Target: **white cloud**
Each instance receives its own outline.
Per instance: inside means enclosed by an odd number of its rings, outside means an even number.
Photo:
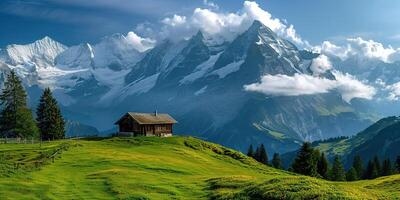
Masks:
[[[282,37],[290,40],[296,44],[302,46],[309,46],[308,42],[303,40],[296,32],[293,26],[286,23],[277,18],[273,18],[269,12],[261,8],[256,2],[250,1],[245,1],[242,8],[237,12],[230,12],[226,13],[202,8],[196,8],[190,16],[183,16],[175,15],[165,18],[161,21],[164,25],[161,32],[161,37],[171,37],[174,39],[179,36],[182,38],[187,38],[194,34],[200,29],[204,34],[212,37],[230,41],[240,34],[247,30],[250,27],[254,20],[258,20]],[[210,4],[209,0],[204,2]]]
[[[163,19],[162,22],[163,23],[170,26],[174,27],[182,25],[182,24],[186,23],[186,17],[184,16],[176,15],[176,13],[173,17],[169,18],[168,17]]]
[[[263,93],[268,95],[279,96],[290,96],[309,95],[316,94],[327,93],[335,87],[335,81],[323,78],[315,77],[310,75],[300,74],[295,74],[294,76],[290,76],[280,74],[276,75],[267,75],[263,76],[260,83],[255,83],[248,85],[244,86],[245,90],[250,91],[254,91]]]
[[[333,71],[336,81],[336,89],[341,93],[342,97],[346,102],[350,102],[353,98],[372,99],[373,97],[376,93],[376,89],[373,87],[362,82],[358,80],[353,76],[349,74],[344,74],[338,71]]]
[[[349,102],[354,98],[372,99],[376,92],[374,88],[356,79],[352,76],[348,74],[343,74],[337,71],[334,72],[336,80],[330,80],[330,79],[303,74],[296,74],[293,76],[289,76],[280,74],[276,75],[266,75],[262,77],[261,82],[243,86],[245,90],[263,93],[267,95],[278,96],[292,96],[309,95],[327,93],[334,90],[338,91],[341,94],[344,101]]]
[[[386,87],[386,82],[379,78],[375,80],[375,84],[381,87]]]
[[[331,69],[332,69],[332,65],[328,57],[322,54],[321,55],[314,59],[313,60],[310,67],[313,72],[313,74],[317,75],[322,74]]]
[[[395,101],[399,100],[400,96],[400,82],[396,82],[398,83],[395,83],[391,85],[382,85],[386,88],[384,89],[389,91],[389,95],[388,95],[387,99],[391,101]]]
[[[219,9],[219,6],[213,2],[208,0],[203,0],[203,4],[211,8],[215,9]]]
[[[334,56],[338,57],[342,60],[346,60],[351,53],[352,50],[350,45],[349,44],[344,46],[338,46],[328,41],[324,41],[320,46],[315,46],[313,49],[313,51],[330,56]]]
[[[256,2],[252,1],[245,1],[244,4],[243,8],[244,14],[250,21],[257,20],[261,22],[279,35],[286,38],[290,40],[298,45],[305,46],[303,45],[308,45],[308,41],[303,41],[299,35],[297,35],[293,25],[288,25],[284,23],[279,19],[277,18],[273,18],[271,14],[267,11],[262,9]]]
[[[128,32],[127,36],[126,37],[127,41],[137,50],[140,52],[143,52],[149,49],[153,48],[156,42],[157,41],[147,38],[143,38],[137,35],[136,33],[132,32]]]
[[[313,48],[314,51],[325,54],[330,56],[334,56],[338,57],[342,60],[346,60],[348,58],[352,56],[356,56],[361,59],[372,60],[380,60],[387,63],[391,63],[395,61],[400,60],[400,49],[396,49],[391,46],[390,45],[386,47],[381,43],[371,40],[365,40],[360,37],[355,38],[350,38],[346,40],[346,44],[339,46],[332,43],[328,41],[324,41],[321,45]]]
[[[376,42],[372,40],[363,40],[363,39],[359,37],[357,38],[351,38],[347,40],[352,44],[353,44],[355,50],[362,53],[362,54],[368,58],[381,60],[385,62],[392,62],[392,58],[394,55],[399,53],[398,51],[400,50],[396,50],[389,46],[386,48],[380,43]]]

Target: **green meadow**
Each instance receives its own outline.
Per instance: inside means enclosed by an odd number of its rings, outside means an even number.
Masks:
[[[238,152],[221,146],[190,137],[178,137],[162,138],[149,137],[145,138],[116,138],[85,140],[66,140],[36,144],[0,144],[0,199],[393,199],[400,198],[400,175],[390,176],[368,181],[346,182],[331,182],[319,179],[297,175],[265,166]]]

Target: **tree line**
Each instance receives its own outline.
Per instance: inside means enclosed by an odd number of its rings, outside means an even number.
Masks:
[[[269,162],[268,157],[268,155],[263,144],[262,144],[256,148],[256,150],[253,149],[253,145],[250,145],[247,154],[247,156],[254,158],[257,161],[266,165],[268,165],[278,169],[283,169],[283,166],[282,161],[279,154],[277,153],[274,154],[272,159],[271,162]]]
[[[6,77],[0,98],[1,111],[0,112],[0,136],[8,138],[39,138],[43,140],[50,140],[61,139],[65,137],[65,123],[57,102],[49,88],[46,88],[41,96],[36,112],[36,120],[33,116],[33,114],[27,103],[27,94],[20,79],[18,77],[14,71],[11,71]]]
[[[358,155],[354,157],[351,167],[346,171],[342,162],[341,161],[339,156],[335,156],[332,164],[328,161],[324,153],[321,153],[316,149],[312,147],[311,143],[305,142],[301,147],[288,170],[289,171],[309,176],[321,178],[333,181],[353,181],[367,179],[373,179],[382,176],[386,176],[398,173],[400,173],[400,157],[399,155],[393,165],[391,159],[386,159],[381,162],[377,156],[370,160],[365,167],[361,157]],[[270,163],[264,158],[269,158],[265,150],[264,145],[260,145],[254,153],[253,146],[250,145],[247,155],[262,163],[279,169],[283,169],[281,159],[278,153],[275,153]]]

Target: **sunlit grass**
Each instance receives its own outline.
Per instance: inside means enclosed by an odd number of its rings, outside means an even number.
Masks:
[[[261,199],[393,199],[400,195],[399,176],[392,176],[370,181],[362,181],[351,183],[335,183],[323,180],[301,176],[278,170],[262,165],[240,153],[218,145],[205,142],[197,139],[184,137],[174,137],[170,138],[139,138],[125,139],[115,138],[96,141],[60,141],[43,144],[41,149],[35,144],[0,145],[0,154],[8,154],[17,159],[23,157],[30,158],[21,160],[29,162],[38,158],[38,152],[57,149],[60,145],[68,144],[69,148],[61,153],[54,161],[37,168],[20,170],[0,178],[0,196],[4,199]]]

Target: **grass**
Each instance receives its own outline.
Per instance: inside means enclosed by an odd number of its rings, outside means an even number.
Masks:
[[[286,139],[286,135],[280,132],[279,132],[272,130],[269,129],[264,127],[264,126],[257,123],[253,123],[253,126],[260,131],[263,131],[264,132],[273,138],[280,140]]]
[[[317,148],[322,152],[324,152],[328,154],[329,155],[341,155],[339,156],[347,155],[352,149],[352,145],[351,141],[348,141],[351,139],[343,139],[339,141],[329,142],[325,142],[318,144]]]
[[[351,107],[341,106],[335,106],[330,109],[323,107],[317,106],[316,109],[319,114],[319,115],[324,116],[335,116],[341,113],[348,112],[354,112],[354,111]]]
[[[400,176],[383,177],[375,180],[346,183],[336,183],[308,177],[301,176],[264,166],[238,152],[218,145],[187,137],[157,138],[113,138],[101,140],[59,141],[44,144],[40,150],[38,144],[12,144],[0,145],[0,154],[6,156],[7,163],[13,166],[15,162],[22,162],[29,166],[32,162],[45,159],[45,164],[35,167],[20,168],[16,171],[0,169],[0,195],[1,199],[394,199],[400,197]],[[54,161],[47,156],[39,156],[46,152],[53,152],[60,151]]]

